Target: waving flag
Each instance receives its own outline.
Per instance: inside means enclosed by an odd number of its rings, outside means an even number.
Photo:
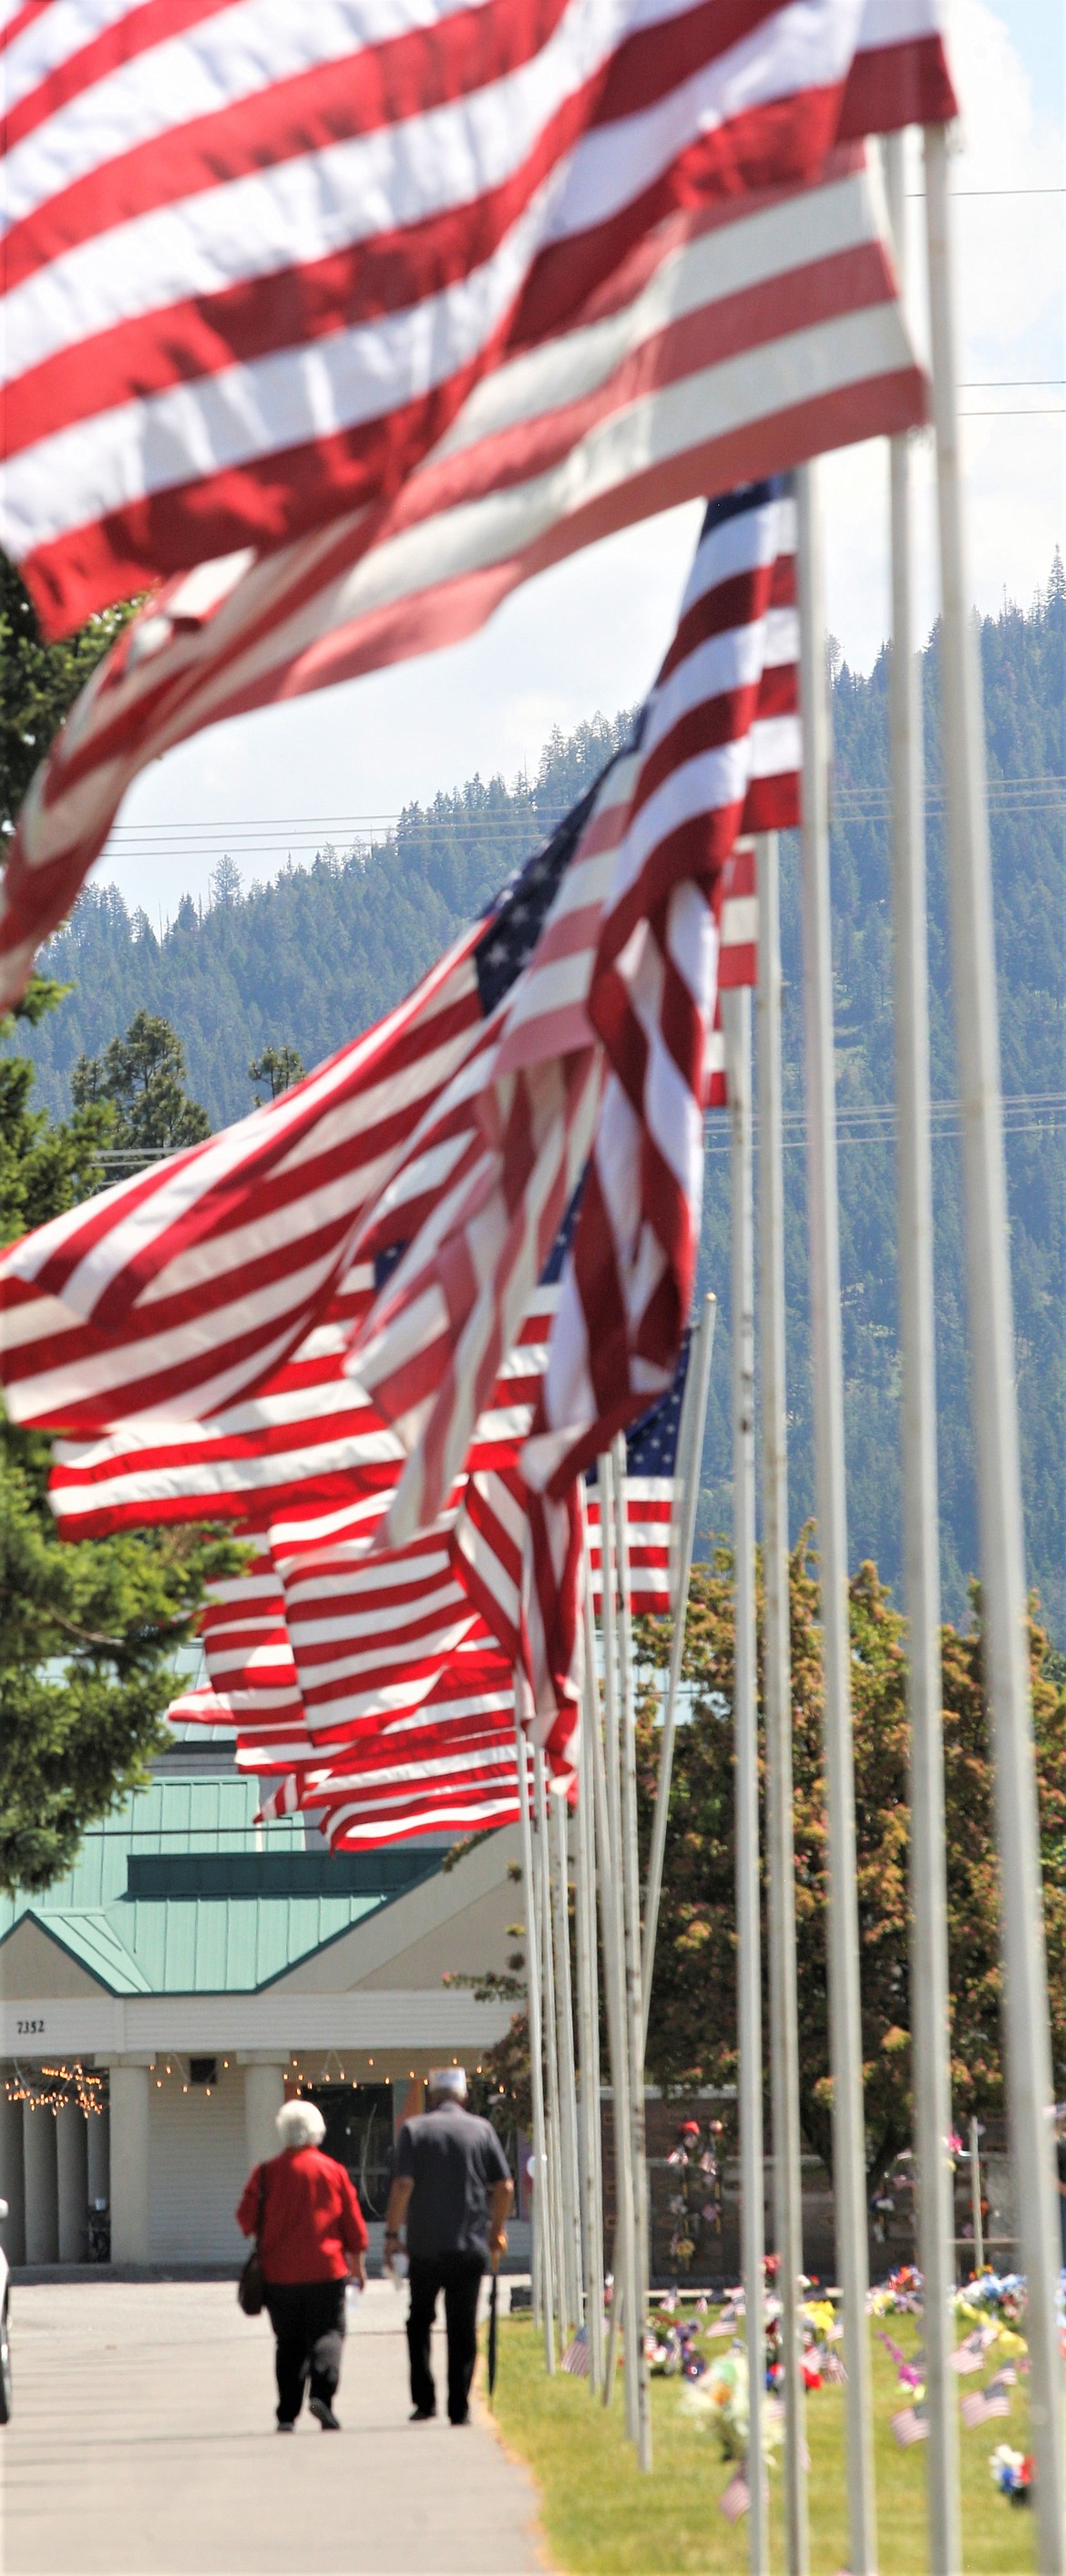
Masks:
[[[519,1813],[519,1759],[514,1724],[514,1690],[506,1670],[470,1660],[469,1669],[452,1668],[411,1723],[401,1722],[326,1768],[303,1765],[286,1775],[263,1802],[263,1817],[303,1810],[336,1849],[371,1847],[435,1832],[465,1833],[517,1822]],[[527,1757],[527,1797],[531,1786],[531,1763]]]
[[[925,388],[897,306],[894,272],[858,150],[837,154],[812,186],[688,207],[653,226],[628,253],[608,285],[588,292],[565,327],[483,377],[446,433],[378,510],[361,510],[256,558],[239,549],[179,576],[150,603],[91,680],[23,805],[0,899],[0,1003],[21,989],[38,943],[69,909],[135,776],[168,748],[238,711],[326,685],[473,632],[517,583],[610,531],[684,499],[727,488],[744,476],[781,471],[816,451],[914,424],[925,416]]]
[[[538,1432],[522,1455],[527,1478],[557,1495],[608,1439],[671,1383],[691,1291],[695,1204],[700,1183],[705,1044],[715,996],[714,898],[718,877],[754,802],[762,818],[794,818],[798,733],[795,709],[794,506],[781,487],[754,487],[710,509],[678,624],[635,749],[607,770],[528,967],[512,987],[493,1037],[415,1132],[359,1249],[375,1249],[390,1228],[406,1235],[403,1207],[448,1138],[463,1160],[461,1185],[438,1199],[354,1339],[352,1371],[412,1453],[385,1523],[394,1544],[435,1522],[466,1453],[496,1367],[583,1174],[583,1194],[552,1333]],[[613,1086],[600,1106],[604,1061]],[[755,729],[768,702],[766,739]]]
[[[258,1433],[280,1432],[285,1405],[262,1425],[231,1410],[275,1376],[332,1308],[335,1324],[348,1329],[368,1302],[373,1273],[352,1264],[353,1237],[379,1198],[393,1166],[456,1070],[482,1050],[494,1011],[530,956],[581,827],[580,806],[510,884],[482,922],[463,935],[397,1009],[289,1091],[223,1133],[131,1177],[24,1238],[0,1256],[0,1366],[14,1420],[83,1435],[136,1424],[164,1447],[172,1424],[226,1415],[231,1459],[262,1452]],[[297,1405],[307,1396],[307,1371],[302,1369]],[[424,1211],[413,1203],[406,1220],[417,1222]]]
[[[677,1455],[690,1350],[690,1335],[686,1333],[672,1387],[627,1433],[624,1495],[629,1561],[630,1606],[634,1615],[669,1615],[671,1608],[674,1509],[677,1498]],[[594,1605],[598,1612],[602,1602],[600,1500],[596,1467],[586,1473],[586,1506],[590,1571]]]
[[[672,1381],[693,1292],[702,1179],[708,1048],[716,999],[718,934],[715,913],[723,871],[740,831],[794,822],[798,812],[799,718],[787,717],[776,776],[753,776],[752,729],[768,687],[776,699],[782,677],[779,653],[766,660],[767,616],[779,589],[778,565],[795,555],[794,503],[782,485],[752,485],[710,506],[674,642],[651,701],[633,816],[601,930],[588,1006],[610,1068],[574,1240],[564,1268],[538,1422],[523,1457],[530,1482],[556,1494]]]
[[[17,9],[7,29],[6,300],[8,467],[1,531],[53,633],[167,573],[245,547],[268,547],[357,509],[369,543],[375,514],[449,428],[470,389],[508,353],[548,343],[668,211],[815,174],[838,130],[853,132],[864,102],[846,88],[871,15],[857,0],[809,0],[804,10],[740,0],[729,11],[633,0],[483,0],[476,9],[381,7],[380,0],[244,0],[241,6],[156,7],[120,0],[105,10]],[[939,51],[900,0],[880,0],[883,33],[900,38],[924,116],[949,114],[952,99]],[[864,105],[872,126],[900,121],[882,64]]]

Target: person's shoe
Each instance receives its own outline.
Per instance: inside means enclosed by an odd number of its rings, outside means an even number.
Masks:
[[[467,2425],[470,2420],[468,2412],[458,2416],[452,2414],[449,2418],[450,2423],[457,2428]]]
[[[425,2408],[416,2407],[412,2410],[409,2420],[413,2422],[424,2422],[434,2419],[436,2411],[435,2407]]]
[[[327,2400],[313,2395],[309,2400],[310,2411],[324,2430],[341,2429],[340,2421]]]
[[[295,2429],[294,2421],[290,2419],[285,2419],[277,2418],[276,2430],[280,2433],[293,2433]]]

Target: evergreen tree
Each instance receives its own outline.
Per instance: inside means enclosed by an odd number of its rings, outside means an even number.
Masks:
[[[93,1103],[108,1103],[114,1112],[113,1141],[116,1150],[142,1153],[149,1158],[201,1141],[212,1132],[205,1112],[185,1091],[185,1058],[183,1045],[168,1022],[141,1009],[136,1013],[124,1038],[114,1038],[100,1058],[79,1057],[71,1076],[71,1092],[77,1111]]]
[[[258,1058],[253,1058],[248,1067],[248,1078],[255,1088],[254,1093],[256,1106],[262,1105],[264,1096],[274,1099],[303,1078],[306,1069],[297,1049],[285,1044],[282,1048],[266,1047]]]
[[[85,1829],[146,1778],[146,1762],[167,1739],[159,1719],[178,1683],[172,1655],[189,1637],[206,1580],[239,1567],[244,1552],[210,1529],[133,1532],[101,1542],[60,1542],[46,1496],[51,1444],[0,1419],[0,1886],[41,1890],[70,1867]],[[53,1124],[30,1106],[34,1067],[14,1056],[0,1059],[0,1215],[5,1241],[57,1214],[100,1187],[100,1155],[113,1135],[116,1110],[111,1100],[84,1098],[69,1123]],[[31,1025],[60,999],[59,989],[37,980],[18,1011]]]
[[[12,564],[0,554],[0,830],[9,834],[26,789],[54,734],[94,668],[131,615],[134,603],[120,605],[91,617],[75,634],[54,644],[43,644],[30,598]]]

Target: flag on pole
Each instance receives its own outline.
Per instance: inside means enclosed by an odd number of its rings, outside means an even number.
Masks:
[[[758,487],[710,509],[672,645],[632,749],[605,772],[534,950],[474,1067],[464,1068],[413,1138],[357,1249],[363,1256],[394,1234],[408,1237],[399,1264],[353,1339],[352,1371],[411,1453],[385,1525],[394,1542],[434,1522],[460,1469],[494,1372],[582,1181],[574,1242],[566,1256],[541,1405],[560,1376],[560,1335],[575,1348],[568,1310],[577,1253],[600,1302],[582,1325],[582,1350],[598,1340],[597,1372],[617,1354],[618,1283],[608,1275],[613,1254],[604,1121],[639,1134],[654,1155],[654,1121],[669,1092],[669,1121],[689,1139],[690,1187],[701,1117],[705,1023],[713,1007],[715,934],[711,908],[716,879],[744,818],[753,769],[753,730],[769,667],[775,692],[794,695],[794,668],[783,661],[780,559],[795,555],[794,505],[780,487]],[[761,810],[794,810],[796,722],[775,715],[758,784]],[[450,1139],[455,1151],[466,1146],[461,1187],[439,1198],[421,1232],[408,1235],[404,1199]],[[678,1356],[685,1285],[679,1278],[674,1328],[666,1322],[659,1371],[614,1392],[618,1428],[669,1385]],[[604,1063],[645,1064],[662,1097],[642,1129],[614,1072],[617,1100],[600,1105]],[[603,1420],[593,1407],[578,1457],[574,1440],[556,1433],[551,1469],[557,1494],[600,1445]],[[669,1227],[678,1217],[676,1178],[660,1157],[648,1202]],[[624,1158],[616,1167],[629,1210],[638,1209],[644,1184]],[[538,1461],[548,1442],[535,1440],[522,1463],[539,1487],[549,1482]],[[631,1009],[625,978],[632,960],[647,989]],[[661,1293],[663,1264],[651,1256],[653,1287]]]
[[[679,1498],[677,1455],[690,1351],[691,1334],[686,1332],[672,1387],[626,1434],[626,1465],[624,1493],[629,1559],[630,1606],[634,1615],[666,1616],[671,1612],[674,1514]],[[586,1509],[590,1571],[594,1609],[602,1609],[601,1517],[597,1467],[593,1465],[586,1473]]]
[[[352,676],[474,632],[515,585],[619,526],[751,475],[783,470],[815,451],[915,424],[925,417],[925,387],[901,317],[884,223],[856,146],[832,158],[812,185],[686,207],[655,223],[625,255],[607,287],[590,287],[565,328],[511,357],[501,352],[447,431],[379,509],[357,511],[257,557],[240,547],[176,576],[128,629],[89,683],[22,806],[0,897],[0,1003],[21,990],[37,945],[69,910],[132,781],[149,760],[226,716]]]
[[[702,1177],[708,1045],[717,991],[718,928],[715,914],[724,866],[751,819],[753,785],[764,824],[795,819],[799,728],[794,712],[785,719],[774,774],[753,778],[753,726],[782,677],[779,648],[767,663],[768,620],[782,589],[779,567],[796,553],[792,495],[779,482],[751,486],[710,505],[674,641],[649,706],[629,824],[602,920],[587,1009],[609,1069],[573,1244],[565,1262],[537,1424],[523,1457],[526,1474],[540,1489],[557,1492],[671,1384],[693,1292]]]
[[[519,872],[481,922],[460,937],[402,1005],[287,1092],[218,1135],[121,1182],[27,1236],[0,1255],[0,1362],[11,1418],[28,1425],[87,1435],[138,1426],[153,1465],[165,1473],[171,1425],[226,1415],[231,1444],[222,1450],[223,1463],[263,1454],[259,1433],[275,1433],[266,1454],[284,1447],[285,1396],[305,1397],[371,1300],[374,1273],[352,1259],[353,1238],[380,1198],[390,1172],[458,1069],[483,1051],[502,997],[524,970],[581,832],[583,803]],[[333,1339],[305,1351],[298,1387],[277,1387],[281,1403],[262,1424],[231,1409],[274,1379],[320,1323]],[[425,1210],[412,1201],[403,1217],[416,1225]],[[462,1161],[444,1139],[455,1176]]]
[[[559,0],[532,12],[489,0],[473,14],[442,6],[388,16],[370,0],[307,0],[298,13],[264,0],[235,9],[144,7],[16,11],[7,33],[6,298],[8,466],[0,538],[24,571],[50,634],[167,574],[244,549],[274,548],[345,513],[359,515],[365,549],[375,522],[484,377],[510,355],[550,344],[671,212],[814,176],[836,135],[899,122],[882,61],[852,82],[856,56],[885,34],[909,62],[909,111],[927,121],[952,111],[934,20],[907,0],[809,0],[804,11],[740,0],[728,22],[700,5],[643,11],[634,0]]]

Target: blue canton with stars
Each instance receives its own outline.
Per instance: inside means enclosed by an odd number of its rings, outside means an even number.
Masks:
[[[533,854],[499,894],[487,917],[486,926],[473,954],[483,1013],[488,1017],[530,961],[565,869],[571,860],[608,770],[615,765],[612,759],[577,805],[566,815],[544,847]]]
[[[670,1477],[675,1473],[682,1407],[690,1355],[691,1331],[686,1330],[672,1387],[628,1430],[626,1441],[627,1473],[635,1478]],[[597,1480],[594,1464],[586,1473],[586,1485],[595,1487]]]

